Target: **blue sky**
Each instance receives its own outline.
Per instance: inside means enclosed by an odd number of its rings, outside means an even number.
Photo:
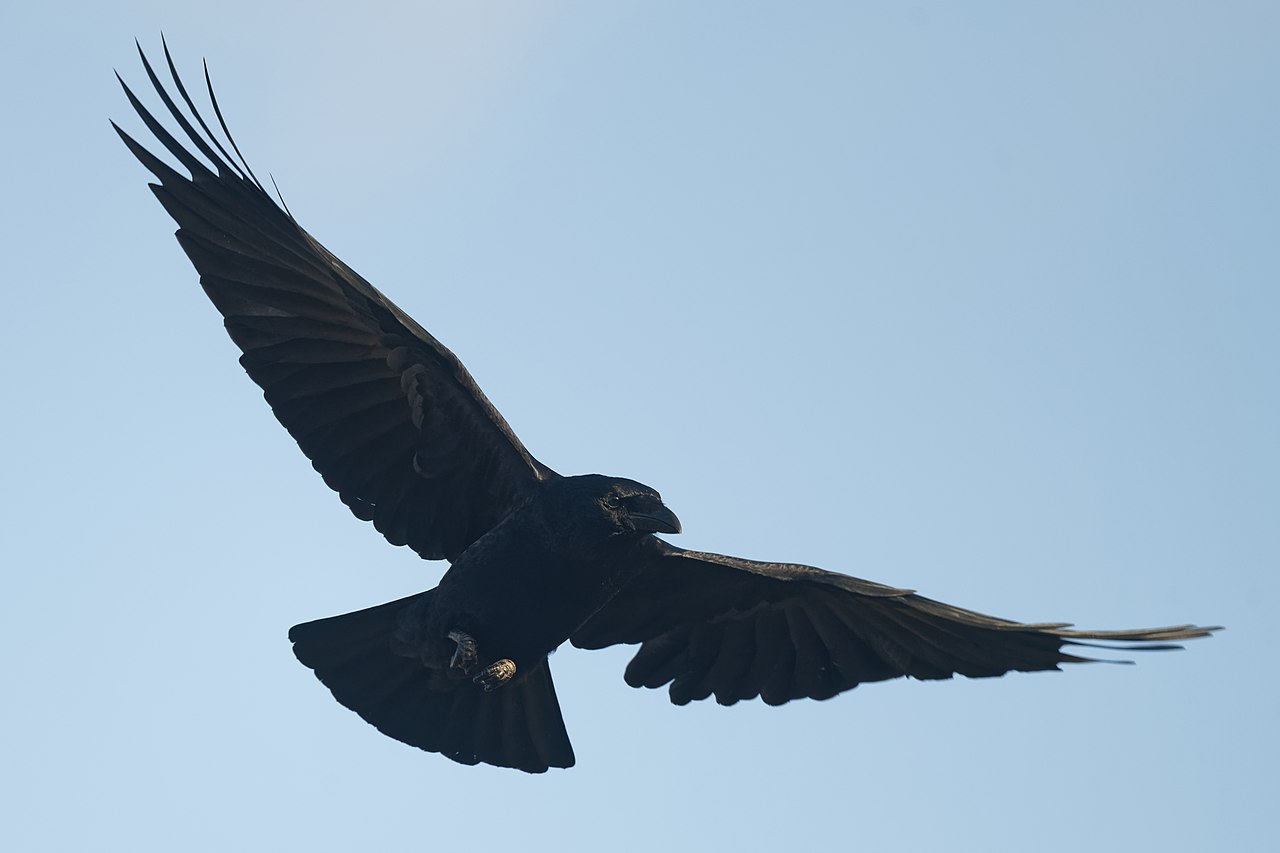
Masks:
[[[1280,702],[1269,653],[1280,550],[1280,166],[1280,14],[1273,3],[228,3],[213,9],[169,3],[49,4],[6,10],[0,40],[6,99],[2,378],[6,402],[0,658],[7,684],[0,728],[0,848],[15,850],[521,849],[530,851],[767,849],[1269,850]],[[820,565],[1009,618],[1113,629],[1193,621],[1230,626],[1220,637],[1138,663],[968,682],[872,684],[823,703],[677,707],[621,682],[628,650],[562,651],[551,661],[579,767],[541,777],[453,763],[385,739],[340,706],[291,656],[288,626],[433,587],[442,568],[388,545],[325,489],[245,376],[139,167],[109,131],[108,116],[140,131],[110,71],[144,87],[131,39],[157,52],[162,29],[188,78],[208,57],[228,120],[257,172],[272,172],[301,223],[457,352],[533,453],[559,471],[626,475],[656,486],[686,525],[678,545]]]

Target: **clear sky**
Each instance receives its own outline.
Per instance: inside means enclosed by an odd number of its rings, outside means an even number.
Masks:
[[[1280,9],[1274,2],[533,3],[228,3],[10,3],[0,15],[0,65],[5,83],[2,352],[4,473],[0,613],[0,848],[17,851],[432,850],[1272,850],[1280,708],[1273,653],[1280,531]],[[630,690],[620,677],[629,652],[561,650],[551,661],[579,767],[542,776],[456,764],[388,740],[337,704],[288,649],[289,626],[431,588],[442,572],[353,519],[317,477],[246,378],[139,167],[109,130],[108,117],[141,132],[111,73],[146,88],[131,39],[157,52],[162,29],[189,78],[208,57],[227,117],[258,174],[273,173],[300,222],[457,352],[533,453],[559,471],[624,474],[656,486],[686,525],[681,545],[841,570],[1005,617],[1111,629],[1193,621],[1230,627],[1220,637],[1138,662],[992,680],[868,685],[823,703],[670,706],[662,692]]]

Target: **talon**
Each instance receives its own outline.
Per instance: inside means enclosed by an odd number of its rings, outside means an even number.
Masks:
[[[447,634],[448,638],[456,643],[456,649],[450,661],[450,669],[456,669],[465,674],[470,672],[477,662],[477,648],[475,640],[468,634],[458,629],[454,629]]]
[[[484,688],[485,692],[489,692],[501,686],[511,680],[516,675],[516,665],[509,659],[501,659],[485,667],[471,680]]]

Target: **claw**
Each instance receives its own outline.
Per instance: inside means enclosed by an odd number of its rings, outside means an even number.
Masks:
[[[474,683],[483,687],[485,692],[489,692],[501,686],[511,680],[516,675],[516,665],[509,659],[501,659],[485,667],[472,679]]]
[[[458,629],[454,629],[447,634],[448,638],[456,643],[456,649],[450,661],[450,668],[458,670],[465,674],[470,672],[477,662],[477,649],[475,640],[468,634]]]

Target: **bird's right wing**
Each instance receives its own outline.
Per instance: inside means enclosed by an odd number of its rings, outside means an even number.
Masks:
[[[453,558],[505,517],[540,480],[558,476],[528,452],[453,353],[304,231],[265,191],[242,158],[233,158],[199,114],[177,74],[166,45],[164,54],[177,92],[204,133],[196,129],[167,92],[144,55],[142,61],[155,90],[196,153],[168,132],[121,81],[127,96],[149,131],[191,175],[176,172],[119,128],[115,128],[132,153],[160,180],[151,189],[179,226],[176,237],[199,273],[202,287],[224,317],[227,332],[244,353],[239,362],[259,386],[274,412],[325,480],[357,517],[371,522],[392,544],[406,544],[426,559]],[[228,145],[238,154],[209,85],[209,96]]]
[[[676,705],[713,696],[723,705],[758,696],[775,705],[800,698],[826,699],[862,683],[907,676],[922,679],[999,676],[1007,672],[1057,669],[1060,663],[1090,660],[1064,651],[1064,645],[1091,645],[1090,640],[1124,644],[1131,649],[1177,648],[1169,642],[1206,636],[1215,629],[1189,625],[1128,631],[1072,631],[1065,623],[1022,624],[933,601],[912,592],[799,564],[768,563],[681,549],[649,536],[634,553],[641,572],[570,638],[575,647],[594,649],[616,644],[642,644],[624,673],[629,686],[657,688],[670,682],[669,696]]]

